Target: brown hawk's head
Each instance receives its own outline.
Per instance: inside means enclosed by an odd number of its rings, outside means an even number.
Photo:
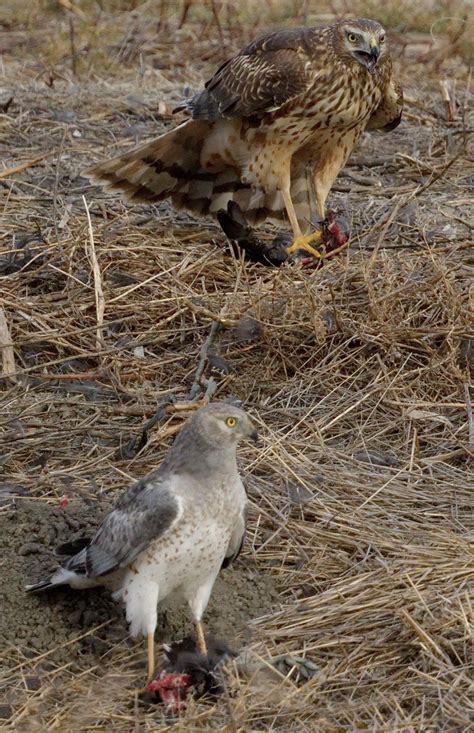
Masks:
[[[357,62],[367,69],[371,74],[375,71],[387,53],[384,28],[377,21],[363,19],[341,21],[334,26],[333,42],[336,53],[347,63]]]

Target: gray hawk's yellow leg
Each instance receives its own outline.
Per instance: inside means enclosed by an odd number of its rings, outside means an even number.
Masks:
[[[194,621],[194,627],[196,635],[196,646],[199,653],[204,656],[207,656],[207,647],[205,639],[203,627],[201,621]]]
[[[149,683],[154,680],[155,676],[155,658],[154,637],[154,633],[147,633],[147,681],[145,685],[132,691],[132,696],[141,695],[147,692]]]
[[[155,660],[154,637],[154,633],[148,633],[147,636],[147,681],[148,683],[154,679],[155,667]]]

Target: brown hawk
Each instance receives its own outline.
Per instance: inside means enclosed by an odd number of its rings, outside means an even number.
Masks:
[[[341,20],[331,26],[276,30],[255,41],[221,66],[202,91],[182,104],[178,109],[188,111],[193,117],[157,139],[89,169],[85,174],[112,191],[122,191],[131,202],[155,202],[169,197],[175,207],[202,214],[217,214],[237,205],[248,224],[255,224],[268,218],[281,219],[286,213],[295,237],[287,252],[304,249],[319,257],[311,242],[321,237],[319,232],[311,232],[312,215],[317,212],[324,220],[326,199],[336,177],[365,129],[393,130],[400,122],[403,102],[402,90],[394,77],[383,26],[371,19]]]

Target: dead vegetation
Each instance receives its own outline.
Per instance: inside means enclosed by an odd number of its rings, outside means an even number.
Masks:
[[[322,22],[349,9],[342,3],[324,7],[310,2],[262,3],[253,19],[251,3],[62,1],[2,6],[0,116],[2,222],[0,268],[2,373],[3,493],[57,506],[61,498],[108,501],[131,480],[156,466],[181,421],[181,411],[172,407],[143,435],[143,427],[165,397],[187,401],[204,343],[214,321],[221,325],[200,381],[202,396],[213,378],[219,398],[237,394],[261,426],[264,448],[245,447],[240,454],[251,504],[248,542],[240,562],[274,576],[282,603],[254,621],[252,647],[264,658],[286,653],[313,661],[320,671],[298,687],[289,675],[277,687],[235,677],[224,699],[190,704],[180,720],[168,719],[159,708],[145,709],[128,697],[144,650],[117,641],[98,657],[88,656],[78,672],[77,638],[70,639],[71,663],[52,663],[50,655],[28,656],[21,647],[5,649],[1,711],[6,725],[18,730],[323,731],[467,731],[472,725],[473,423],[472,400],[473,327],[472,168],[467,4],[427,2],[411,16],[409,7],[385,2],[383,18],[368,3],[356,2],[357,12],[391,23],[395,59],[408,97],[404,124],[390,136],[367,135],[334,187],[331,205],[345,212],[351,231],[351,248],[319,270],[250,265],[232,256],[215,222],[195,220],[164,205],[130,207],[88,185],[79,171],[105,154],[117,153],[173,124],[170,111],[187,86],[197,88],[219,62],[268,25]],[[15,512],[9,500],[1,511]]]

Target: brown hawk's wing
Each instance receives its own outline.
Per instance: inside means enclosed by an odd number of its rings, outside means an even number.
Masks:
[[[310,40],[315,30],[300,28],[275,31],[250,44],[236,56],[224,63],[206,84],[205,89],[190,100],[185,105],[192,113],[193,118],[211,121],[224,118],[259,116],[269,111],[277,109],[286,102],[303,93],[311,82],[311,53]]]
[[[403,106],[403,91],[401,86],[391,77],[378,108],[375,111],[371,116],[365,129],[369,131],[376,130],[387,132],[394,130],[401,122]]]

